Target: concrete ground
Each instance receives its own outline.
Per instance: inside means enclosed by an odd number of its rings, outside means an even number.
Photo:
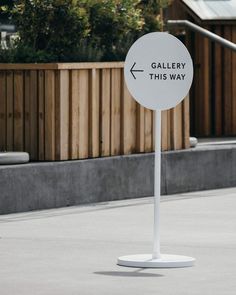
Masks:
[[[152,250],[152,234],[153,212],[152,198],[147,198],[113,202],[109,203],[32,212],[0,216],[0,295],[101,295],[133,295],[146,295],[150,294],[169,295],[225,295],[236,294],[236,188],[211,191],[199,192],[164,197],[161,206],[161,244],[163,253],[188,255],[196,258],[196,265],[190,268],[174,269],[138,269],[121,267],[116,265],[116,260],[118,256],[129,254],[148,253]]]

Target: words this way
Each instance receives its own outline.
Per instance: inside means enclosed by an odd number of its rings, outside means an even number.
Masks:
[[[164,73],[155,74],[153,73],[149,73],[150,80],[184,80],[186,75],[187,74],[178,74],[172,73],[166,74],[167,73],[162,74]]]

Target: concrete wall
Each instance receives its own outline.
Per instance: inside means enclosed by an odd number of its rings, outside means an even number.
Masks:
[[[23,165],[0,166],[0,214],[51,208],[96,202],[148,196],[153,195],[153,186],[154,154],[140,154],[135,155],[62,162],[31,163]],[[170,152],[166,152],[162,154],[162,194],[169,194],[199,190],[236,186],[236,146],[228,146],[210,147]]]

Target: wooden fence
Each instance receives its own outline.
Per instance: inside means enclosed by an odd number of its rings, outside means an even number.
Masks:
[[[123,73],[123,63],[119,62],[111,63],[83,63],[61,64],[0,64],[0,151],[26,151],[30,153],[31,160],[58,160],[79,159],[137,153],[150,152],[154,151],[154,113],[137,104],[130,94],[125,85]],[[189,147],[189,99],[187,98],[174,109],[162,113],[162,150],[168,150],[182,149]]]
[[[192,94],[191,92],[191,133],[197,136],[236,136],[236,54],[230,50],[210,41],[197,33],[189,35],[192,46],[192,53],[194,58],[195,70],[195,75]],[[205,27],[209,30],[225,38],[226,39],[236,43],[236,25],[223,25],[219,24]]]

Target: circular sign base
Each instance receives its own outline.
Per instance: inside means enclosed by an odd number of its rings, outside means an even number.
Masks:
[[[119,257],[118,260],[117,264],[121,266],[131,267],[144,268],[175,268],[186,267],[190,267],[194,265],[195,259],[191,257],[185,256],[176,255],[162,254],[160,259],[153,259],[151,254],[138,254],[136,255],[132,255]]]

